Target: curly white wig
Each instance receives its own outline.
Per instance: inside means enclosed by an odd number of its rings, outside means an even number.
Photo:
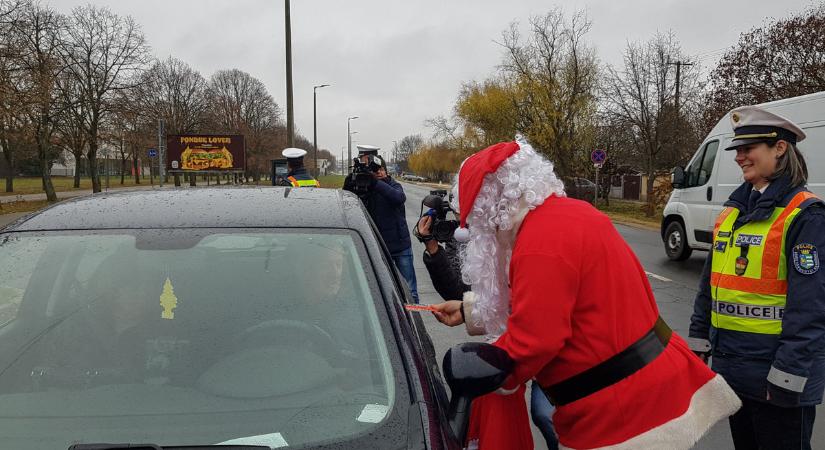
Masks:
[[[509,265],[515,238],[515,233],[500,233],[520,226],[526,210],[531,210],[542,204],[550,195],[565,196],[563,182],[555,175],[553,164],[539,154],[521,137],[516,137],[520,149],[502,163],[496,172],[485,176],[481,189],[473,205],[453,205],[456,209],[460,207],[472,207],[466,222],[470,231],[469,240],[462,248],[461,255],[463,281],[471,287],[477,301],[472,319],[477,322],[472,325],[483,327],[489,336],[496,337],[504,332],[510,311],[510,289],[508,281]],[[454,204],[458,201],[458,181],[453,186]]]

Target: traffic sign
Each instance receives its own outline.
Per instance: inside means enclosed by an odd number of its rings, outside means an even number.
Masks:
[[[605,162],[607,158],[607,154],[605,150],[601,149],[596,149],[591,152],[591,160],[594,164],[601,165]]]
[[[154,158],[158,156],[158,152],[157,149],[152,148],[148,150],[148,155],[150,158]]]

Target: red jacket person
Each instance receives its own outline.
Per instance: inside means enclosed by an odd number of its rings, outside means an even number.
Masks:
[[[436,318],[449,325],[466,324],[469,334],[486,334],[515,361],[515,370],[499,392],[475,399],[471,413],[468,448],[500,450],[533,448],[524,403],[524,383],[534,378],[557,407],[553,419],[562,449],[689,449],[718,421],[732,415],[742,404],[724,380],[709,369],[662,320],[645,273],[638,260],[607,217],[587,203],[565,197],[561,180],[553,173],[553,165],[522,140],[494,145],[468,158],[461,167],[454,192],[461,223],[456,239],[468,241],[462,255],[462,277],[473,289],[460,301],[441,303]]]

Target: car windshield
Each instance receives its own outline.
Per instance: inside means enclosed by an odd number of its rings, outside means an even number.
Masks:
[[[76,442],[150,442],[161,445],[248,444],[291,447],[362,435],[381,425],[392,408],[395,383],[375,304],[379,294],[372,275],[363,269],[370,266],[351,232],[265,231],[147,230],[127,231],[44,233],[13,233],[0,236],[0,404],[0,448],[29,449],[64,449]]]

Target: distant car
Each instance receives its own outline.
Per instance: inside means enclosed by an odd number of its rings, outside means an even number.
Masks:
[[[513,364],[501,350],[486,344],[467,343],[445,355],[444,373],[454,398],[449,401],[427,332],[419,314],[404,310],[410,294],[358,197],[335,189],[223,188],[118,192],[65,201],[0,229],[0,448],[103,450],[128,443],[152,443],[163,448],[206,448],[223,444],[234,448],[347,449],[459,449],[465,435],[471,398],[500,387]]]
[[[595,201],[596,187],[595,183],[585,178],[575,177],[571,177],[569,178],[564,178],[565,191],[568,197],[579,199],[592,203]]]
[[[400,177],[404,180],[408,181],[421,182],[427,181],[428,180],[424,177],[419,176],[411,174],[405,174]]]

